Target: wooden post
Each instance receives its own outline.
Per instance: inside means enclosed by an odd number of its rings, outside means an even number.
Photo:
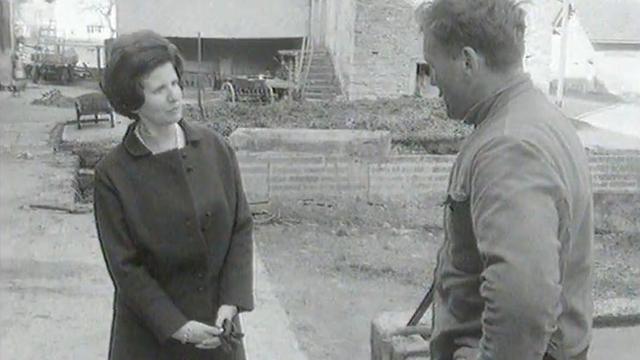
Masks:
[[[567,57],[568,34],[569,26],[569,20],[570,0],[563,0],[562,17],[562,29],[560,51],[560,58],[558,72],[558,77],[556,93],[556,106],[562,107],[563,103],[564,89],[565,76]]]
[[[96,45],[97,66],[98,74],[99,78],[101,75],[102,66],[101,65],[101,47]]]
[[[9,26],[10,48],[12,55],[15,50],[15,28],[14,21],[15,23],[14,14],[14,7],[13,0],[9,0],[8,4],[9,6]]]
[[[201,76],[200,72],[202,61],[202,43],[201,32],[198,32],[198,42],[197,46],[198,58],[198,69],[196,73],[196,77],[198,97],[198,104],[201,116],[201,120],[205,121],[205,114],[203,105],[202,100],[202,91]]]

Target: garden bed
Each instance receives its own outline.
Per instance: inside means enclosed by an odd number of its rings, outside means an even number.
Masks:
[[[331,129],[387,130],[391,132],[394,148],[401,153],[457,154],[460,142],[470,133],[471,128],[460,121],[447,119],[445,106],[440,99],[427,99],[407,96],[395,99],[363,100],[352,102],[293,102],[285,101],[262,105],[239,103],[218,102],[205,105],[206,119],[202,120],[197,106],[185,105],[185,119],[201,122],[228,137],[237,127]]]

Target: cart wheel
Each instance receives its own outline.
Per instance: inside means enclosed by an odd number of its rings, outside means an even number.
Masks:
[[[266,95],[268,104],[269,103],[273,103],[275,100],[275,96],[273,88],[271,86],[267,86],[267,93]]]
[[[110,112],[109,114],[110,120],[111,129],[112,128],[116,127],[115,126],[114,120],[114,116],[113,112]]]
[[[225,82],[222,87],[223,92],[225,101],[232,102],[230,103],[235,103],[236,101],[236,95],[235,90],[233,86],[230,82]]]

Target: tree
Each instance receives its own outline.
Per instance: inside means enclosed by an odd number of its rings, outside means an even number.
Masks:
[[[81,0],[80,6],[84,11],[97,13],[101,15],[109,28],[110,32],[110,38],[114,38],[116,33],[115,23],[114,19],[115,9],[115,0]]]

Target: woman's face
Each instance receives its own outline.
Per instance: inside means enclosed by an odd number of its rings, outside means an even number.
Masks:
[[[162,65],[158,66],[142,79],[142,84],[145,101],[143,105],[135,112],[146,125],[156,126],[165,126],[174,124],[180,121],[182,117],[182,90],[179,84],[179,80],[175,70],[171,62],[167,62]]]

